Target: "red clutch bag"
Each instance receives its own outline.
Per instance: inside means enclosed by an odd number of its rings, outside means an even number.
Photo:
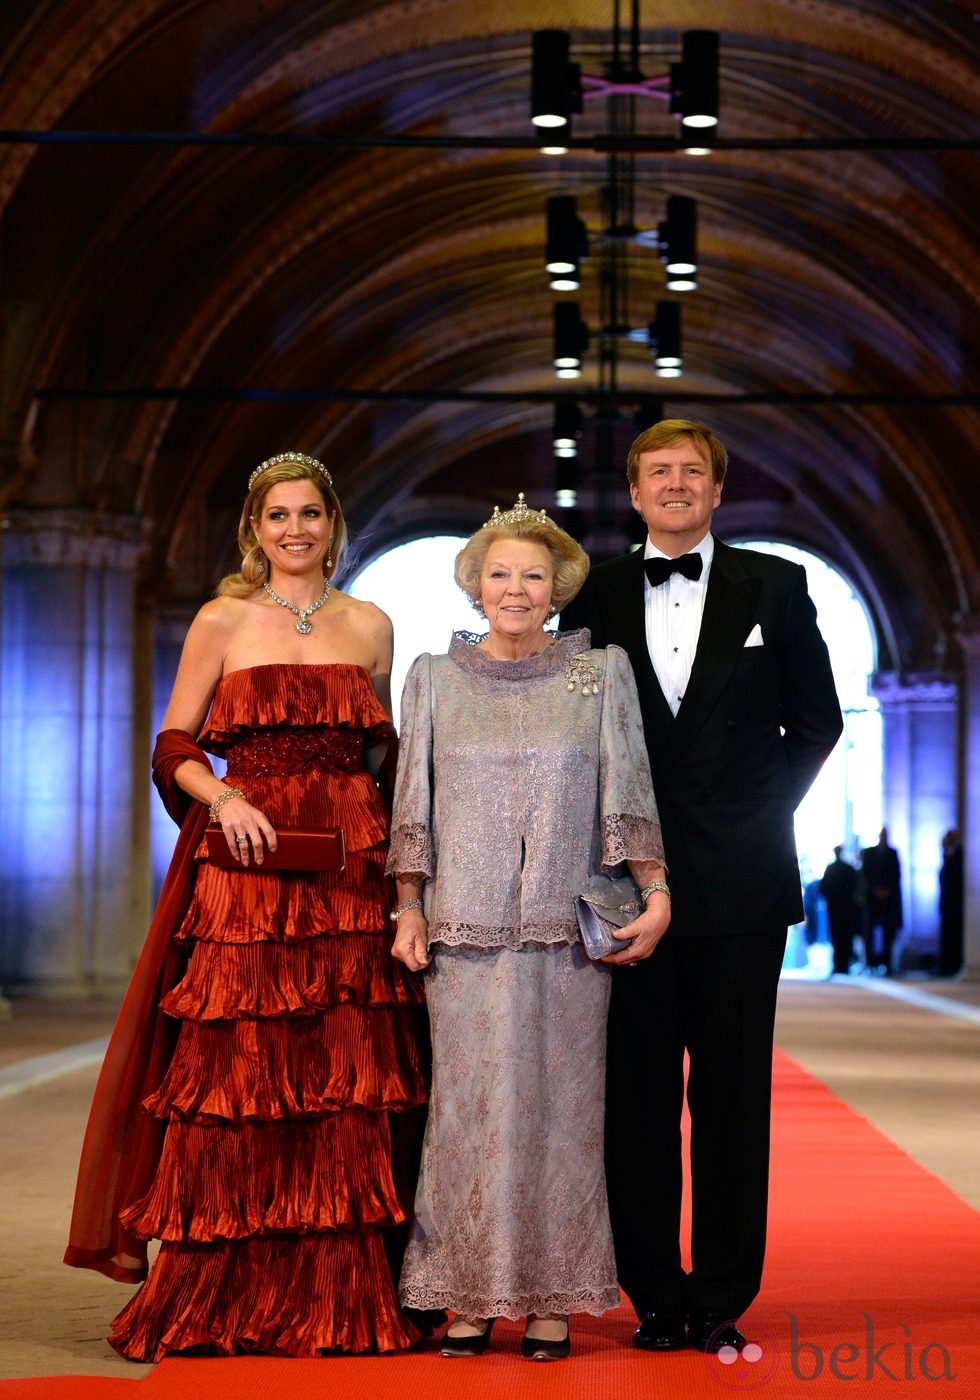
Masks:
[[[277,830],[277,849],[273,851],[266,847],[262,864],[258,867],[250,856],[248,870],[275,871],[314,871],[339,872],[345,869],[345,844],[342,829],[307,830],[286,828]],[[209,862],[222,869],[244,869],[230,850],[221,825],[213,824],[206,828],[205,835]]]

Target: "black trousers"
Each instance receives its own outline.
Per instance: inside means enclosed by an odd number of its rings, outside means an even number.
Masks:
[[[884,965],[889,973],[893,971],[893,952],[897,929],[896,915],[890,901],[875,901],[871,899],[868,904],[864,923],[865,955],[868,966]],[[875,931],[881,928],[882,942],[882,951],[880,955],[875,951]]]
[[[773,1034],[777,987],[787,937],[785,928],[760,934],[713,937],[665,937],[647,961],[614,972],[609,1024],[606,1135],[606,1172],[619,1282],[639,1315],[661,1308],[716,1309],[735,1319],[748,1307],[760,1288],[766,1238]],[[681,1267],[680,1222],[682,1183],[680,1123],[684,1092],[683,1065],[685,1049],[690,1059],[687,1097],[691,1116],[692,1270],[688,1276]]]
[[[836,908],[828,904],[828,919],[833,950],[833,972],[847,974],[853,958],[853,946],[854,936],[857,931],[856,907],[852,904],[843,908]]]

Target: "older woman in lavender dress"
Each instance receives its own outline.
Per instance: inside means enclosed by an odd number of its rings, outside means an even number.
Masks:
[[[618,1302],[603,1166],[605,1031],[610,969],[588,959],[579,940],[573,898],[598,873],[626,861],[646,894],[645,912],[623,931],[624,947],[604,960],[622,966],[649,955],[670,919],[661,839],[632,672],[622,649],[590,650],[588,631],[551,634],[543,624],[577,592],[588,572],[588,556],[543,512],[529,510],[522,497],[511,511],[495,514],[458,555],[455,576],[489,624],[486,636],[455,635],[448,654],[419,656],[406,679],[389,867],[398,884],[394,954],[413,969],[425,968],[433,1047],[433,1084],[415,1218],[401,1279],[403,1306],[456,1312],[441,1344],[443,1356],[477,1355],[486,1349],[495,1317],[527,1318],[522,1355],[552,1360],[569,1354],[568,1313],[607,1311]]]

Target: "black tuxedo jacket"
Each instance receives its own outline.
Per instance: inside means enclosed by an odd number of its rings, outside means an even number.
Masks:
[[[803,913],[792,815],[841,733],[842,721],[826,646],[819,632],[803,568],[774,556],[731,548],[716,540],[695,661],[679,712],[674,718],[659,684],[646,646],[642,550],[596,567],[577,598],[561,613],[561,630],[589,627],[594,647],[616,643],[628,651],[635,673],[665,846],[672,897],[671,933],[677,936],[764,932],[801,920]],[[744,646],[756,623],[761,628],[763,646]]]

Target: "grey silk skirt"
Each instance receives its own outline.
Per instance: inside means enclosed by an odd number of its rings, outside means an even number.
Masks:
[[[414,1220],[399,1287],[403,1306],[448,1309],[474,1317],[606,1312],[619,1302],[603,1167],[603,1127],[606,1024],[610,985],[608,969],[590,962],[579,945],[526,945],[519,948],[445,948],[437,943],[425,983],[433,1047],[433,1082]]]

